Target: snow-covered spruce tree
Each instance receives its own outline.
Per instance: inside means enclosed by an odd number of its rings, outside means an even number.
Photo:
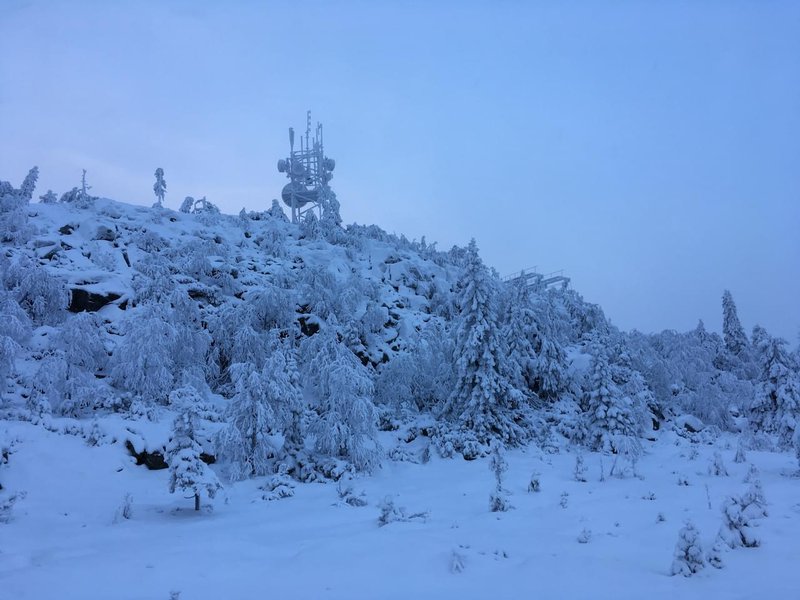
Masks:
[[[157,200],[156,205],[159,207],[163,206],[163,203],[167,187],[166,182],[164,178],[164,173],[163,169],[159,167],[155,172],[155,178],[156,180],[153,186],[154,193]]]
[[[592,450],[624,455],[634,463],[642,452],[641,445],[642,425],[640,412],[636,408],[632,399],[623,394],[612,378],[612,371],[608,361],[608,354],[602,341],[592,344],[592,366],[588,392],[586,398],[588,441]]]
[[[770,336],[763,328],[756,326],[753,332],[753,341],[760,370],[759,380],[756,385],[755,395],[750,408],[750,424],[758,431],[776,433],[781,446],[785,448],[791,447],[794,433],[800,421],[800,373],[796,370],[789,354],[786,349],[786,343],[783,339]]]
[[[282,207],[277,199],[273,199],[271,207],[266,212],[274,219],[280,222],[288,223],[288,219]]]
[[[123,325],[124,337],[117,345],[111,359],[111,377],[113,384],[131,393],[133,401],[140,401],[146,405],[154,403],[165,403],[174,382],[174,366],[173,355],[176,333],[171,321],[168,309],[161,304],[147,303],[133,309],[132,314]]]
[[[194,496],[194,509],[199,511],[201,494],[205,493],[212,500],[222,487],[213,471],[200,458],[202,450],[199,441],[199,417],[197,407],[202,399],[192,387],[184,387],[173,391],[170,395],[170,403],[178,408],[179,412],[173,423],[172,434],[166,449],[165,459],[169,467],[169,491],[174,494],[177,490],[188,491]]]
[[[568,360],[564,349],[556,334],[554,323],[557,319],[552,306],[547,298],[540,298],[537,302],[535,308],[536,321],[534,346],[535,358],[533,365],[533,390],[541,401],[552,404],[571,391],[572,385],[567,369]]]
[[[530,292],[524,279],[520,278],[507,284],[505,291],[505,317],[501,331],[501,338],[505,341],[507,359],[504,364],[509,378],[514,386],[530,395],[534,388],[534,383],[536,375],[534,367],[537,357],[534,345],[538,333],[534,311],[531,305]]]
[[[479,257],[476,244],[473,239],[467,248],[466,266],[457,286],[460,292],[458,302],[460,313],[457,318],[454,354],[457,358],[455,387],[440,412],[441,416],[470,434],[482,445],[498,439],[510,446],[518,445],[528,438],[529,433],[525,424],[524,395],[512,384],[502,364],[507,358],[503,353],[497,310],[496,284]]]
[[[681,575],[688,577],[700,571],[705,565],[705,559],[699,537],[699,533],[691,521],[687,521],[685,525],[680,531],[674,554],[674,559],[671,568],[671,575]]]
[[[379,464],[380,448],[378,443],[376,426],[377,414],[372,401],[373,385],[368,372],[358,359],[338,339],[335,324],[325,323],[318,333],[303,342],[304,367],[303,378],[306,386],[316,398],[315,416],[308,429],[315,438],[315,450],[319,455],[347,460],[359,470],[370,470]]]
[[[25,178],[20,188],[20,193],[23,199],[25,199],[29,203],[32,199],[39,176],[39,170],[37,166],[33,166]]]
[[[319,224],[320,233],[331,243],[340,243],[344,238],[344,231],[341,226],[342,220],[340,214],[340,204],[335,194],[332,190],[328,189],[324,195],[324,200],[322,204],[322,215]]]
[[[723,336],[726,348],[733,356],[739,356],[749,348],[749,342],[738,317],[737,309],[731,293],[726,289],[723,294],[722,302],[723,314]]]
[[[760,519],[767,516],[766,503],[759,478],[753,478],[747,490],[741,497],[729,496],[722,505],[723,521],[718,537],[726,543],[730,548],[743,547],[758,547],[762,542],[755,529]]]

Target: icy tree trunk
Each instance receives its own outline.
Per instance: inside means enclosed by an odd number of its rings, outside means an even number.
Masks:
[[[199,511],[200,509],[200,497],[199,493],[195,493],[194,497],[195,503],[195,511]]]

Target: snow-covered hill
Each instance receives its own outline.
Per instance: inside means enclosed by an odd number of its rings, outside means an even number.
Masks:
[[[797,353],[759,327],[748,337],[741,329],[731,295],[723,297],[724,338],[703,329],[647,335],[617,330],[575,291],[503,282],[481,262],[476,245],[444,251],[369,226],[340,227],[336,214],[291,225],[277,204],[265,212],[222,216],[209,202],[185,202],[182,211],[126,205],[76,190],[33,203],[34,171],[19,189],[0,181],[0,447],[0,588],[14,598],[170,598],[251,598],[267,593],[302,598],[667,597],[789,597],[800,583],[791,567],[800,552],[792,542],[800,531],[800,488],[794,447],[799,451],[800,385]],[[686,518],[700,530],[685,529],[675,564],[673,552]]]

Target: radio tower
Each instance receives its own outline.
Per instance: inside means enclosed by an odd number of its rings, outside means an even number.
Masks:
[[[323,129],[321,124],[317,123],[313,139],[311,135],[311,112],[308,110],[305,136],[300,136],[300,148],[295,151],[295,134],[293,128],[289,128],[290,157],[278,161],[278,172],[286,173],[290,181],[282,190],[281,197],[285,204],[292,209],[292,223],[299,223],[302,217],[309,211],[317,210],[319,219],[322,217],[322,212],[332,193],[329,185],[335,165],[334,160],[324,156],[323,143]]]

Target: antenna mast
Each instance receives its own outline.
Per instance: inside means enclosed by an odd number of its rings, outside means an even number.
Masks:
[[[311,137],[311,111],[307,111],[305,142],[300,136],[300,150],[294,150],[294,129],[289,127],[290,157],[278,161],[278,171],[286,174],[291,181],[283,187],[281,198],[292,210],[292,223],[299,223],[302,217],[309,211],[316,209],[321,219],[322,208],[330,191],[329,182],[333,176],[332,172],[335,167],[335,161],[325,156],[323,146],[322,126],[318,121],[313,139]]]

